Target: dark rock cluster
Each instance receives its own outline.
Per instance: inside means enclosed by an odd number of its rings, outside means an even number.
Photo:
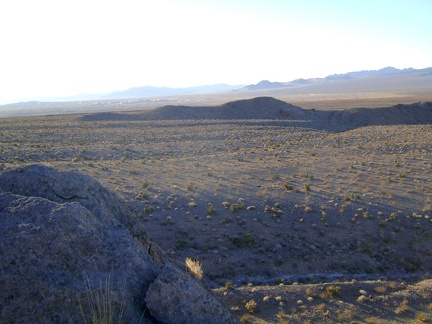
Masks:
[[[158,322],[163,323],[226,323],[235,322],[232,316],[202,283],[174,264],[156,244],[148,240],[146,232],[123,201],[91,177],[77,172],[60,172],[42,165],[33,165],[2,172],[0,176],[0,317],[1,323],[26,322],[55,322],[59,323],[94,322],[95,317],[109,317],[113,320],[134,323]],[[171,283],[179,289],[163,289],[163,283]],[[178,318],[169,314],[182,314]]]

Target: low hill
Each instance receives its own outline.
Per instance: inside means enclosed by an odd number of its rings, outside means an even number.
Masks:
[[[148,111],[137,113],[98,113],[84,116],[80,118],[85,121],[96,120],[176,120],[199,119],[262,119],[289,118],[300,119],[306,117],[305,111],[301,108],[271,97],[256,97],[256,98],[233,101],[217,106],[184,106],[168,105]]]
[[[257,98],[234,101],[218,106],[207,106],[203,107],[167,105],[153,110],[136,113],[112,113],[108,112],[91,114],[80,117],[81,121],[110,120],[178,120],[209,119],[237,120],[244,119],[262,119],[299,120],[307,121],[310,127],[337,131],[341,131],[364,126],[379,125],[420,124],[432,124],[432,102],[415,103],[407,105],[400,104],[391,107],[375,108],[360,108],[341,110],[306,110],[277,99],[270,97],[255,97]]]
[[[290,116],[297,119],[304,116],[304,112],[301,108],[271,97],[256,97],[256,98],[234,101],[218,106],[199,107],[181,106],[166,106],[150,111],[146,114],[148,119],[269,119],[280,118],[281,115]]]
[[[421,102],[407,105],[399,104],[391,107],[375,108],[359,108],[337,111],[321,111],[317,112],[322,120],[328,123],[339,125],[339,127],[349,129],[366,126],[388,125],[419,124],[432,124],[432,102]]]

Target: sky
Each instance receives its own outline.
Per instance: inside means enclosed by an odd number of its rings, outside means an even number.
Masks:
[[[300,78],[324,77],[330,74],[379,69],[388,66],[399,68],[421,68],[432,67],[432,0],[148,0],[0,0],[0,104],[90,93],[107,93],[142,86],[184,87],[224,83],[233,85],[257,83],[262,80],[285,82]]]

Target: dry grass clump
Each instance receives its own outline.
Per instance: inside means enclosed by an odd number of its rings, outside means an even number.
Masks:
[[[86,276],[87,297],[86,306],[83,306],[80,301],[80,311],[84,323],[103,324],[123,323],[124,307],[123,305],[116,305],[112,295],[110,279],[109,277],[99,283],[99,288],[92,288],[88,277]]]
[[[250,320],[250,315],[248,314],[243,314],[240,318],[240,323],[248,323]]]
[[[186,261],[185,261],[188,271],[195,277],[199,279],[201,279],[203,276],[203,271],[201,266],[201,262],[197,259],[194,260],[190,258],[186,258]]]
[[[387,287],[383,285],[379,285],[381,286],[376,286],[374,289],[374,291],[378,293],[383,295],[384,294],[387,292]]]
[[[346,309],[347,310],[345,310],[339,314],[338,314],[337,318],[342,321],[350,321],[354,319],[356,315],[356,313],[354,311]]]
[[[326,308],[326,304],[324,303],[320,303],[322,304],[317,305],[317,309],[321,311],[324,311]]]
[[[358,302],[363,303],[367,301],[368,299],[369,298],[364,295],[360,295],[357,299]]]
[[[232,281],[231,280],[227,280],[229,281],[226,281],[224,285],[224,289],[229,290],[229,289],[233,289],[234,287],[234,285]]]
[[[404,299],[395,310],[395,313],[399,315],[408,312],[410,310],[409,303],[407,299]]]
[[[396,289],[398,287],[398,283],[395,281],[389,281],[387,284],[388,287],[392,289]]]
[[[365,317],[365,322],[368,324],[379,324],[381,322],[380,318],[374,317],[367,317],[366,319]]]
[[[330,285],[325,288],[325,291],[320,294],[320,297],[323,298],[332,298],[339,297],[341,288],[340,286]]]
[[[279,310],[277,314],[276,313],[276,317],[279,319],[282,319],[286,317],[286,314],[284,310],[282,309],[280,310]]]
[[[417,314],[416,312],[415,319],[418,321],[424,323],[428,323],[430,322],[430,318],[427,313],[422,312],[418,312]]]

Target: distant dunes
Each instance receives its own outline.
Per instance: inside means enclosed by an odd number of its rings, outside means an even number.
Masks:
[[[80,117],[80,121],[133,120],[180,120],[203,119],[220,119],[225,120],[250,119],[304,120],[309,122],[311,127],[323,129],[332,129],[337,131],[372,125],[424,124],[432,124],[432,102],[415,103],[407,105],[399,105],[381,108],[360,108],[341,110],[305,110],[301,108],[271,97],[255,97],[257,98],[234,101],[217,106],[207,106],[201,107],[168,105],[148,111],[128,113],[120,113],[106,112],[87,115]]]

